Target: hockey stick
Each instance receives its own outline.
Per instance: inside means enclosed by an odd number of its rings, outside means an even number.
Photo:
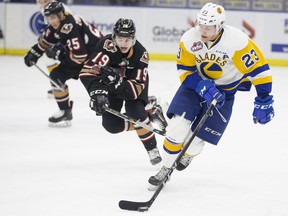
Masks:
[[[56,83],[53,79],[49,78],[51,77],[44,72],[46,71],[44,71],[36,64],[33,65],[43,74],[49,79],[52,84],[56,86],[56,90],[57,89],[63,92],[65,91],[65,86],[63,85],[60,86],[60,85]]]
[[[140,121],[119,112],[115,110],[108,107],[104,106],[105,111],[106,111],[114,115],[119,117],[132,123],[135,125],[139,126],[150,131],[157,133],[157,134],[165,136],[166,131],[159,130],[148,125]]]
[[[173,172],[178,164],[180,160],[194,139],[197,134],[198,134],[205,122],[209,116],[209,115],[217,103],[217,99],[214,99],[208,109],[202,117],[200,121],[194,131],[191,137],[186,143],[174,162],[168,173],[167,173],[162,181],[152,196],[149,201],[143,202],[139,202],[123,200],[119,201],[119,207],[124,210],[130,210],[144,212],[144,211],[148,211],[149,209],[156,199]]]
[[[148,125],[140,121],[119,112],[106,106],[102,107],[108,112],[112,114],[130,122],[135,125],[137,125],[143,128],[158,134],[161,135],[165,136],[166,132],[167,131],[159,130]],[[90,69],[96,74],[100,74],[99,68],[103,68],[103,66],[97,65]],[[113,69],[115,69],[114,67]]]

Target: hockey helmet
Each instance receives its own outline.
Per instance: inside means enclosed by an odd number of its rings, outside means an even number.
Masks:
[[[133,37],[134,39],[136,30],[134,23],[131,19],[126,19],[120,18],[115,24],[113,28],[113,34],[118,36],[127,37]]]
[[[197,24],[199,24],[207,26],[216,26],[216,34],[220,32],[221,31],[223,27],[223,23],[224,23],[226,19],[226,15],[225,10],[221,5],[218,5],[214,3],[207,3],[201,8],[200,12],[197,15]]]
[[[44,14],[45,16],[49,16],[53,14],[64,13],[65,11],[63,4],[61,2],[54,1],[50,2],[47,6],[45,6],[44,10]]]

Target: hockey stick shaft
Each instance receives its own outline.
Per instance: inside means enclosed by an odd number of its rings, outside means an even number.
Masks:
[[[51,80],[50,76],[45,73],[45,71],[44,71],[36,64],[33,65],[43,74],[49,79],[52,84],[56,86],[56,88],[60,90],[61,91],[65,91],[65,87],[61,86],[52,79]]]
[[[159,130],[148,125],[140,121],[119,112],[115,110],[108,107],[104,106],[105,111],[106,111],[114,115],[119,117],[132,123],[135,125],[139,126],[145,129],[156,133],[160,135],[165,136],[165,131]]]
[[[217,103],[217,99],[214,99],[209,107],[201,119],[194,131],[192,135],[186,143],[185,143],[183,148],[175,160],[172,166],[169,171],[165,176],[163,180],[154,193],[150,199],[146,202],[138,202],[122,200],[119,203],[119,207],[124,210],[142,211],[146,211],[150,208],[168,180],[183,156],[194,139],[202,128],[207,119]]]

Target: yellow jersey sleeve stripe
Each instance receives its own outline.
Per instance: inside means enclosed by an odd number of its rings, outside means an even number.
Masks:
[[[272,82],[272,76],[265,76],[267,77],[256,78],[256,79],[252,81],[252,83],[254,86],[262,84],[266,84],[267,83]]]

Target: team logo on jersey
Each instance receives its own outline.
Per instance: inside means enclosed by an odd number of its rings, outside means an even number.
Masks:
[[[41,13],[41,12],[37,11],[39,12],[35,12],[30,19],[29,24],[30,22],[30,28],[34,34],[38,36],[46,29],[48,25],[46,23],[45,25],[44,17]]]
[[[149,62],[149,56],[148,52],[144,52],[140,60],[140,61],[145,63],[148,64]]]
[[[193,52],[201,50],[203,47],[203,45],[201,41],[197,41],[199,42],[194,42],[191,48],[191,52],[192,50]]]
[[[220,78],[223,73],[221,66],[214,62],[209,62],[205,61],[207,62],[202,62],[200,65],[200,70],[202,74],[206,77],[210,79],[212,79],[216,80]]]
[[[65,34],[68,34],[72,31],[73,27],[72,23],[68,23],[70,24],[64,24],[60,31],[61,32]]]
[[[112,40],[106,39],[108,40],[105,40],[103,47],[103,49],[107,50],[108,52],[112,52],[113,53],[117,52],[117,49],[115,45]]]

